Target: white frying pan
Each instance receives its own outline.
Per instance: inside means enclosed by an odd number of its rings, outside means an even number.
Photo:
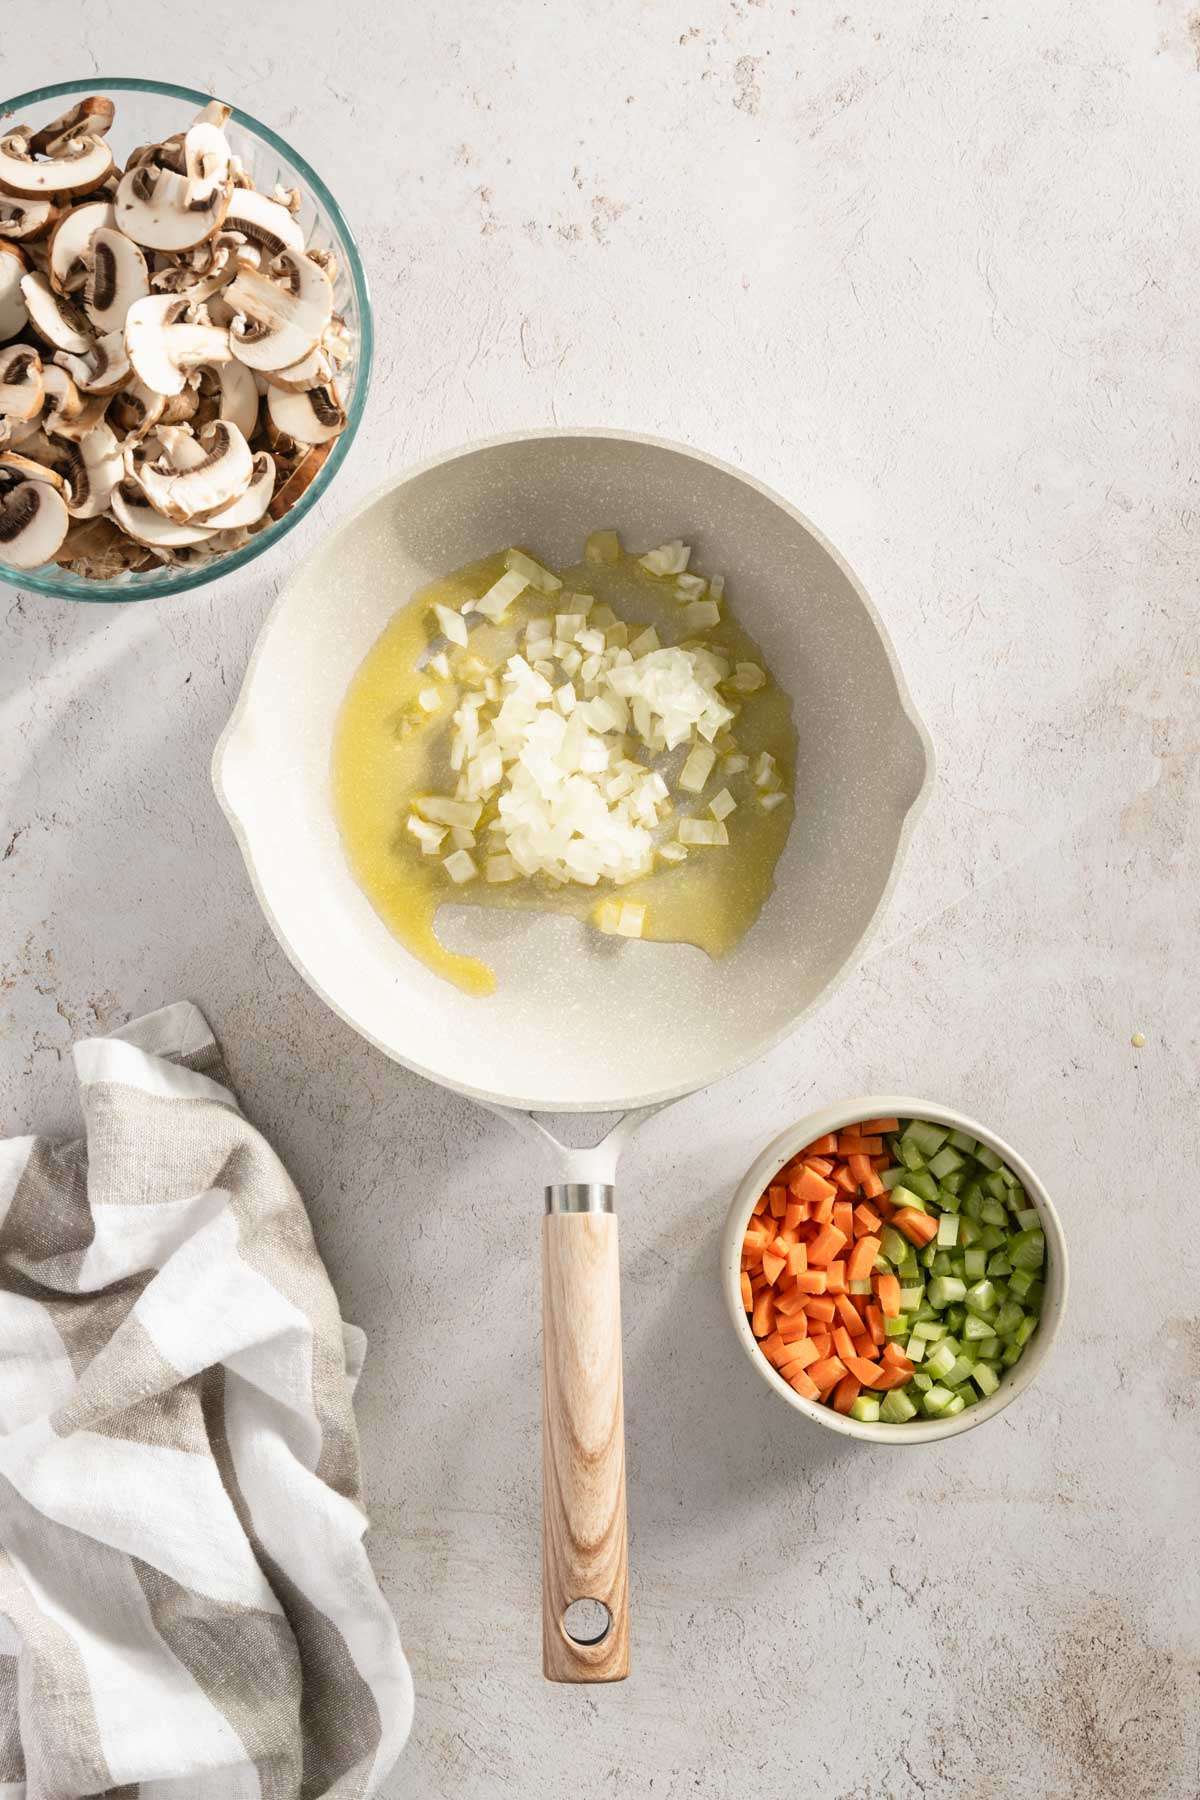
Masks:
[[[550,1680],[618,1680],[628,1672],[628,1593],[615,1169],[621,1143],[646,1113],[747,1063],[792,1030],[860,953],[883,905],[932,775],[932,751],[875,610],[847,565],[805,519],[769,490],[716,460],[665,442],[609,431],[563,431],[498,439],[427,462],[380,490],[298,566],[265,625],[214,761],[214,781],[264,912],[298,971],[342,1018],[397,1062],[499,1110],[557,1154],[543,1228],[544,1385],[543,1667]],[[350,678],[393,612],[431,579],[503,545],[521,541],[553,563],[575,562],[588,530],[611,525],[635,548],[682,536],[700,569],[727,575],[733,608],[792,700],[799,741],[795,822],[765,911],[737,950],[717,964],[693,948],[639,942],[614,950],[570,917],[448,906],[438,929],[453,948],[485,957],[498,975],[494,997],[470,998],[431,973],[392,938],[348,872],[331,810],[329,768],[334,721]],[[558,1111],[624,1112],[626,1120],[593,1151],[568,1151],[529,1115]],[[577,1622],[585,1599],[597,1624]]]

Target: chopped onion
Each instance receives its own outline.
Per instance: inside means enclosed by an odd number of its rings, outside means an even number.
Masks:
[[[681,844],[696,846],[723,846],[729,843],[728,832],[723,822],[688,817],[680,820],[678,831],[678,839]]]
[[[524,592],[530,584],[530,576],[510,567],[508,572],[497,580],[479,599],[468,602],[464,610],[475,610],[493,622],[501,622],[511,603]]]
[[[684,546],[681,540],[673,540],[647,553],[638,559],[640,565],[650,573],[658,576],[679,575],[686,571],[690,554],[690,547]]]
[[[617,561],[621,554],[621,543],[618,533],[609,529],[591,533],[586,540],[584,554],[586,562],[609,563]]]
[[[467,849],[458,849],[443,860],[443,866],[456,884],[464,884],[476,878],[478,874],[478,869],[474,859]]]
[[[687,601],[697,600],[704,596],[708,585],[704,578],[694,574],[682,574],[676,579],[676,595],[680,600]]]
[[[744,772],[749,768],[749,759],[746,755],[739,753],[731,753],[722,758],[722,771],[728,775],[733,775]]]
[[[485,861],[485,877],[488,883],[504,883],[519,879],[521,872],[513,858],[506,854],[488,855]]]
[[[755,762],[753,774],[754,783],[760,790],[773,791],[780,787],[781,783],[774,757],[769,752],[762,752]]]
[[[556,593],[563,587],[561,579],[517,549],[511,549],[505,554],[506,569],[524,577],[525,582],[544,593]]]
[[[689,630],[705,629],[719,624],[721,616],[719,605],[711,600],[697,600],[684,607],[682,611],[682,619]]]
[[[466,646],[468,642],[468,633],[466,624],[460,613],[440,603],[435,603],[432,608],[442,634],[451,642],[460,646]]]
[[[722,821],[734,812],[737,804],[727,788],[723,788],[709,803],[709,810],[715,819]]]
[[[437,687],[427,686],[419,690],[417,698],[419,707],[426,713],[433,714],[440,710],[442,703],[442,697]]]
[[[776,791],[760,794],[759,803],[762,810],[771,811],[783,803],[787,798],[786,794],[780,791]]]
[[[652,626],[644,631],[628,646],[634,658],[640,657],[660,648],[661,642],[656,631]]]
[[[747,662],[738,662],[730,683],[736,692],[749,694],[759,690],[766,684],[767,677],[763,669],[755,664]]]
[[[716,760],[715,753],[707,744],[697,744],[689,754],[680,772],[677,784],[682,791],[698,794],[703,790]]]
[[[443,679],[448,679],[450,675],[450,664],[448,656],[445,651],[439,651],[429,659],[428,666],[433,673]]]
[[[715,599],[719,599],[723,596],[725,587],[725,577],[721,575],[716,575],[709,578],[709,593]]]
[[[447,835],[446,827],[432,824],[422,819],[417,814],[411,814],[406,823],[408,831],[416,838],[425,854],[435,853]]]
[[[418,797],[413,803],[424,818],[450,826],[459,826],[473,830],[479,820],[482,808],[478,803],[465,803],[442,796]]]

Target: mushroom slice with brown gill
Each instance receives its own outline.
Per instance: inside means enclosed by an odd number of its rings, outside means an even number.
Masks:
[[[0,478],[25,480],[32,479],[46,482],[65,495],[66,480],[62,471],[56,466],[56,462],[45,462],[17,452],[4,451],[0,453]]]
[[[80,439],[89,434],[104,418],[108,402],[105,397],[86,397],[80,394],[66,370],[55,364],[44,366],[42,377],[45,397],[42,425],[45,431],[52,436]]]
[[[17,243],[0,240],[0,341],[14,337],[23,330],[28,322],[28,315],[20,283],[28,268],[25,256]]]
[[[115,204],[117,225],[125,234],[144,247],[169,253],[190,249],[210,238],[222,225],[232,189],[228,186],[214,188],[203,204],[192,205],[190,178],[154,163],[145,163],[127,170],[119,183]]]
[[[167,397],[182,391],[189,369],[230,360],[231,350],[227,329],[187,319],[189,306],[185,297],[169,295],[150,295],[132,304],[126,317],[125,338],[127,353],[136,375],[153,391]]]
[[[142,250],[120,230],[110,225],[102,225],[94,234],[90,243],[87,274],[83,294],[84,307],[94,328],[101,333],[123,330],[128,309],[134,302],[147,296],[150,290],[148,269]]]
[[[45,470],[40,470],[38,479],[22,479],[16,471],[0,472],[0,562],[19,569],[34,569],[53,558],[66,535],[69,517],[64,499]]]
[[[68,511],[73,518],[84,519],[99,517],[109,509],[113,491],[125,476],[125,465],[117,439],[106,423],[101,423],[79,441],[58,438],[51,440],[55,468],[66,482]]]
[[[118,330],[109,333],[97,340],[84,356],[76,356],[64,351],[55,352],[53,362],[67,371],[79,392],[84,395],[106,397],[116,393],[132,379],[132,369],[127,356],[123,332]]]
[[[48,235],[61,214],[61,209],[48,199],[21,198],[0,192],[0,238],[17,241],[33,241]]]
[[[202,453],[198,461],[193,455],[183,459],[168,439],[168,456],[144,464],[137,473],[146,498],[164,516],[181,523],[203,518],[242,496],[250,484],[254,471],[254,458],[240,430],[225,421],[217,421],[205,428],[195,442]]]
[[[37,420],[42,408],[44,397],[43,363],[36,349],[26,344],[13,344],[0,349],[0,415],[20,423]]]
[[[188,203],[194,210],[210,207],[219,195],[228,203],[230,196],[230,147],[221,128],[213,122],[202,119],[192,125],[185,135],[184,144],[185,171],[189,186]]]
[[[60,295],[71,294],[83,288],[87,279],[89,258],[93,236],[103,227],[112,227],[114,217],[111,203],[105,200],[91,200],[62,214],[48,240],[48,274],[51,287]]]
[[[332,441],[346,426],[346,416],[331,386],[323,386],[299,393],[276,387],[270,389],[267,396],[268,416],[275,430],[305,445],[319,445]]]
[[[30,323],[39,336],[54,348],[80,355],[87,353],[93,340],[86,317],[72,301],[53,292],[45,275],[35,271],[22,277],[21,288]]]
[[[303,230],[291,212],[284,206],[252,189],[235,188],[223,224],[223,230],[239,233],[246,242],[269,261],[290,249],[302,254],[306,245]]]
[[[303,393],[313,388],[325,386],[333,380],[335,367],[323,344],[319,344],[297,363],[278,370],[264,371],[268,383],[273,387],[289,390],[294,393]]]
[[[216,533],[200,524],[184,524],[168,519],[147,501],[137,482],[127,480],[117,486],[112,495],[111,508],[114,519],[134,540],[153,549],[169,549],[200,544],[212,538]]]
[[[247,527],[257,524],[266,514],[274,492],[276,477],[276,466],[272,456],[265,452],[257,452],[253,458],[253,468],[250,482],[241,495],[205,516],[205,524],[225,530]]]
[[[18,197],[60,201],[88,194],[103,183],[113,168],[112,152],[102,138],[90,137],[58,141],[55,155],[37,161],[30,153],[30,140],[13,133],[0,140],[0,189]]]
[[[270,518],[277,521],[292,509],[316,477],[330,453],[331,443],[308,447],[298,446],[301,454],[280,472],[277,485],[268,509]]]
[[[304,358],[319,343],[332,315],[332,288],[324,271],[306,256],[287,250],[272,262],[269,274],[245,268],[225,292],[225,298],[238,314],[229,330],[233,354],[248,366],[263,371],[286,368]]]
[[[165,406],[165,398],[148,387],[135,376],[110,400],[106,418],[126,443],[136,443],[145,437],[157,424],[162,417]]]
[[[105,137],[111,128],[115,114],[114,103],[107,96],[94,95],[84,97],[64,114],[31,134],[29,138],[29,147],[36,154],[52,153],[53,146],[61,140]]]

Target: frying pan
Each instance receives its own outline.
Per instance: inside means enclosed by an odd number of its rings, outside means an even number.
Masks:
[[[633,1127],[655,1109],[744,1065],[794,1029],[856,959],[880,913],[932,778],[932,751],[877,613],[850,569],[818,531],[780,497],[731,467],[684,447],[622,432],[569,430],[507,436],[438,457],[389,482],[296,568],[259,636],[235,710],[214,754],[214,782],[263,910],[295,967],[336,1013],[391,1058],[500,1112],[555,1157],[543,1225],[543,1664],[548,1679],[583,1683],[619,1679],[629,1672],[629,1626],[617,1221],[613,1207],[617,1158]],[[414,959],[390,934],[348,871],[332,811],[329,766],[335,718],[352,675],[393,612],[430,580],[501,546],[520,541],[556,564],[577,561],[587,532],[613,525],[634,548],[682,536],[702,571],[726,573],[734,611],[792,701],[798,737],[795,820],[764,912],[739,947],[716,963],[695,948],[642,942],[614,947],[573,917],[450,905],[439,913],[438,932],[453,949],[482,957],[496,970],[497,992],[484,1000],[461,993]],[[625,1115],[598,1147],[567,1149],[534,1114],[592,1111]]]

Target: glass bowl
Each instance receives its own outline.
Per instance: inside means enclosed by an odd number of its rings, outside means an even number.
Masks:
[[[337,203],[311,165],[268,127],[234,106],[225,130],[234,153],[241,157],[258,190],[269,193],[276,182],[301,191],[300,220],[309,243],[332,249],[339,265],[333,307],[346,320],[352,351],[338,382],[348,422],[310,486],[282,518],[269,524],[241,548],[203,564],[130,572],[110,581],[89,580],[49,563],[36,570],[20,570],[0,564],[0,581],[10,586],[73,601],[100,603],[150,599],[201,587],[246,566],[280,541],[305,516],[330,485],[344,461],[361,421],[369,384],[373,347],[372,316],[367,282],[357,244]],[[176,84],[99,76],[83,81],[64,82],[28,91],[0,104],[0,136],[17,123],[44,124],[90,93],[114,96],[117,111],[109,140],[118,164],[139,144],[158,141],[187,125],[195,113],[215,97],[233,105],[227,95],[213,95]]]

